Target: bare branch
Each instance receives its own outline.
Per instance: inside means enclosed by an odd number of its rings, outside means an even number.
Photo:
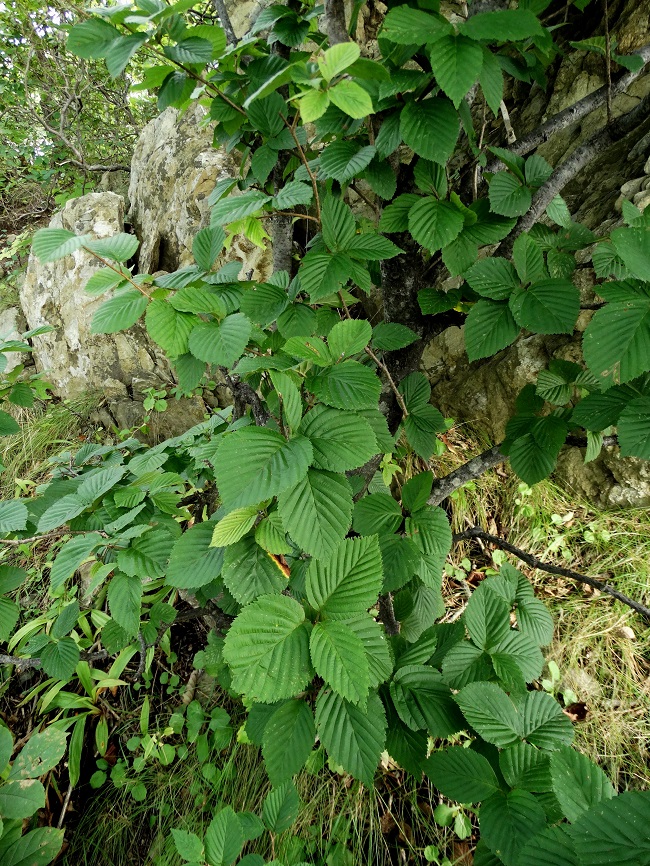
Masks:
[[[473,527],[452,536],[455,542],[477,538],[492,544],[512,554],[531,567],[552,574],[565,577],[590,586],[619,600],[634,610],[646,619],[650,621],[650,609],[625,595],[614,587],[595,578],[581,574],[570,569],[546,563],[531,554],[516,547],[500,537],[489,534],[478,527]]]
[[[339,43],[349,41],[349,37],[345,17],[345,4],[344,0],[325,0],[325,23],[330,45]]]
[[[397,635],[400,630],[400,624],[396,618],[394,610],[392,596],[389,592],[379,597],[378,604],[379,613],[378,618],[383,623],[387,635],[392,636]]]
[[[529,230],[543,215],[548,205],[579,172],[611,146],[619,141],[646,121],[650,115],[650,95],[648,95],[629,112],[618,118],[593,136],[580,146],[562,163],[555,169],[549,179],[535,194],[530,208],[519,220],[514,229],[499,248],[499,254],[508,257],[512,251],[515,239],[524,232]]]
[[[246,404],[250,406],[253,417],[257,426],[265,426],[270,416],[264,407],[260,398],[256,391],[247,383],[240,380],[238,376],[231,374],[226,367],[220,366],[219,369],[223,376],[228,387],[232,392],[235,403],[235,412],[232,414],[234,419],[241,417],[244,413]]]
[[[607,103],[610,87],[606,84],[582,99],[554,115],[529,133],[523,136],[507,150],[514,154],[525,155],[549,139],[558,132],[566,128]],[[644,65],[637,71],[625,73],[612,81],[611,92],[612,97],[626,90],[641,74],[650,61],[650,43],[633,52],[631,56],[638,55],[643,59]],[[499,161],[494,159],[488,165],[485,171],[492,172],[498,169]]]
[[[508,460],[507,456],[500,451],[500,445],[496,445],[461,466],[447,475],[434,481],[431,495],[428,501],[429,506],[437,506],[456,490],[468,482],[476,479],[494,467]]]
[[[21,671],[33,668],[39,668],[41,665],[41,657],[31,658],[26,658],[0,654],[0,665],[16,665],[17,669]],[[82,652],[80,655],[81,660],[90,661],[102,660],[108,658],[109,654],[106,650],[101,650],[93,653]]]
[[[214,9],[225,32],[227,40],[230,45],[237,46],[238,40],[233,28],[226,6],[225,0],[213,0]]]

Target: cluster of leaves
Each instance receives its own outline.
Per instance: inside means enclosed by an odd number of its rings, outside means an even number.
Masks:
[[[25,820],[30,818],[45,806],[46,791],[40,779],[59,764],[66,750],[66,734],[52,725],[42,732],[34,734],[11,763],[14,746],[12,735],[6,727],[0,724],[0,854],[3,863],[19,865],[29,863],[35,866],[47,866],[60,852],[63,841],[63,830],[46,827],[23,831]]]
[[[53,610],[23,625],[9,640],[10,649],[41,661],[48,679],[39,685],[42,708],[65,708],[64,686],[97,640],[117,658],[114,678],[143,644],[150,651],[176,615],[174,603],[181,588],[214,605],[231,626],[212,639],[199,661],[248,706],[247,737],[261,747],[279,812],[296,797],[292,777],[306,764],[317,736],[334,764],[370,786],[383,749],[416,776],[424,771],[443,794],[463,802],[481,802],[479,864],[604,863],[614,848],[642,847],[647,795],[614,797],[594,765],[569,750],[571,725],[552,696],[529,687],[540,675],[553,623],[523,577],[508,565],[480,585],[459,622],[443,624],[442,573],[452,540],[447,513],[430,504],[433,474],[425,471],[391,491],[373,476],[375,456],[390,460],[402,443],[426,461],[437,451],[436,436],[446,428],[426,378],[413,368],[392,379],[393,360],[422,342],[411,315],[370,325],[359,301],[383,283],[382,268],[412,257],[431,266],[438,253],[460,288],[421,287],[419,302],[424,315],[468,311],[465,335],[470,359],[486,358],[513,342],[521,332],[572,334],[580,309],[573,253],[594,243],[594,235],[574,223],[560,197],[547,208],[549,224],[518,234],[511,259],[489,255],[526,211],[551,170],[537,155],[524,160],[493,148],[505,168],[488,177],[488,195],[464,204],[449,166],[463,127],[473,156],[485,166],[466,96],[476,83],[493,113],[501,105],[504,75],[540,83],[556,47],[532,8],[480,13],[452,25],[431,2],[391,4],[378,39],[379,59],[366,58],[352,41],[329,46],[318,28],[318,8],[270,6],[246,38],[229,47],[219,26],[190,25],[182,15],[191,3],[140,2],[108,8],[70,31],[68,47],[82,57],[105,58],[111,75],[120,74],[139,48],[156,54],[144,80],[158,91],[159,106],[186,106],[193,94],[208,103],[217,142],[242,151],[241,177],[220,179],[210,197],[211,221],[193,241],[195,264],[162,276],[135,274],[125,264],[137,250],[137,240],[127,233],[100,240],[53,228],[36,233],[32,251],[46,263],[82,250],[102,261],[85,288],[91,295],[112,294],[94,313],[94,333],[116,333],[139,321],[168,356],[185,393],[225,371],[235,392],[237,406],[152,449],[132,439],[115,446],[90,445],[53,461],[52,479],[30,497],[1,505],[2,531],[22,537],[69,530],[53,557],[50,575]],[[650,337],[648,219],[628,205],[626,223],[592,252],[604,303],[584,333],[585,366],[555,361],[521,394],[504,445],[516,472],[530,484],[548,475],[569,432],[588,430],[591,457],[599,452],[602,432],[617,423],[624,455],[650,457],[647,344]],[[236,233],[263,244],[265,218],[279,215],[297,222],[306,238],[299,256],[263,282],[239,278],[240,262],[222,263],[222,253]],[[228,864],[238,857],[247,831],[233,811],[222,811],[205,841],[187,839],[189,859]],[[89,560],[91,606],[81,609],[72,577]],[[348,193],[351,188],[376,204],[374,219],[354,213]],[[219,509],[190,509],[212,485],[218,490]],[[399,421],[389,429],[379,401],[397,404]],[[429,738],[452,738],[457,745],[429,754]]]

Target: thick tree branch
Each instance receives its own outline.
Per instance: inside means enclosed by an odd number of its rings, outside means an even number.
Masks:
[[[270,416],[268,412],[263,405],[261,399],[255,390],[247,383],[240,380],[238,376],[231,374],[226,367],[220,366],[219,369],[223,376],[227,386],[233,395],[235,405],[235,409],[233,413],[233,420],[235,420],[244,414],[246,404],[250,406],[253,417],[257,426],[265,426]]]
[[[530,152],[556,134],[607,103],[609,88],[606,84],[572,105],[554,115],[529,133],[507,148],[513,154],[524,155]],[[644,65],[637,71],[624,73],[612,81],[611,92],[612,97],[626,90],[641,74],[650,61],[650,44],[632,52],[632,56],[637,55],[643,59]],[[499,160],[495,159],[488,164],[486,171],[492,172],[498,169]]]
[[[349,41],[349,37],[345,17],[345,4],[344,0],[324,0],[326,31],[331,45]]]
[[[29,658],[25,658],[0,654],[0,665],[15,665],[20,672],[32,668],[39,668],[41,665],[41,657]],[[105,650],[101,650],[93,653],[82,652],[80,655],[81,660],[90,661],[102,660],[108,658],[109,653]]]
[[[434,480],[432,492],[427,504],[437,506],[459,488],[470,481],[477,479],[486,472],[498,465],[508,460],[507,456],[500,451],[500,445],[496,445],[461,466],[442,478]]]
[[[489,534],[478,527],[473,527],[453,536],[454,542],[472,539],[480,539],[512,554],[531,567],[552,574],[565,577],[590,586],[619,600],[650,621],[650,609],[625,595],[614,587],[599,580],[579,573],[561,566],[557,566],[544,562],[533,555],[516,547],[500,537]]]
[[[378,617],[385,627],[386,634],[390,637],[398,634],[400,630],[400,624],[396,618],[391,594],[388,593],[379,597],[378,604],[379,613]]]
[[[213,0],[213,3],[216,14],[225,32],[227,40],[230,45],[235,46],[238,44],[238,40],[233,28],[226,6],[225,0]]]
[[[601,130],[576,149],[568,158],[555,169],[549,179],[535,194],[530,208],[519,220],[514,229],[499,248],[499,254],[507,257],[511,254],[515,239],[521,234],[529,230],[543,215],[548,205],[578,173],[603,152],[622,139],[629,133],[636,129],[650,117],[650,95],[648,95],[633,109]]]
[[[433,481],[432,494],[428,501],[429,505],[436,506],[465,484],[478,478],[491,469],[509,459],[506,455],[501,452],[501,445],[499,444],[483,452],[447,475]],[[574,447],[586,447],[587,441],[585,437],[571,435],[566,438],[566,445]],[[603,437],[603,447],[610,447],[618,444],[618,437],[612,435]]]

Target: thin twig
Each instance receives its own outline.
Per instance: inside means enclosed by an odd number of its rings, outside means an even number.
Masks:
[[[295,143],[302,162],[310,178],[314,195],[314,200],[316,208],[317,223],[321,223],[321,213],[320,202],[316,178],[309,165],[308,161],[296,134],[295,130],[284,115],[280,114],[283,121],[290,132]]]
[[[73,790],[73,786],[70,784],[67,790],[59,818],[57,824],[57,829],[61,829],[63,824],[64,819],[67,811]]]
[[[0,654],[0,665],[15,665],[19,671],[40,667],[42,662],[40,657],[31,658],[19,657],[2,654]],[[83,652],[80,655],[80,660],[91,661],[102,660],[108,658],[109,654],[106,650],[101,650],[93,653]]]
[[[107,267],[122,277],[122,279],[128,282],[132,285],[142,294],[149,299],[149,296],[145,289],[134,280],[129,274],[125,274],[122,270],[106,259],[92,250],[85,246],[82,246],[81,249],[95,257]]]
[[[449,497],[453,492],[465,484],[478,478],[486,472],[498,465],[508,460],[507,456],[500,451],[500,445],[496,445],[465,463],[447,475],[434,481],[428,504],[432,506],[437,506],[445,499]]]
[[[612,586],[592,577],[584,575],[567,568],[546,563],[533,555],[514,546],[504,539],[486,532],[479,527],[472,527],[460,533],[454,534],[453,539],[455,543],[464,540],[477,538],[492,544],[512,554],[531,567],[552,574],[565,577],[590,586],[613,597],[622,602],[650,621],[650,608],[628,597]]]
[[[380,368],[386,376],[386,377],[404,416],[407,417],[409,413],[402,395],[399,391],[397,386],[387,366],[369,347],[365,347],[364,351]]]
[[[529,230],[541,218],[549,204],[576,175],[592,161],[603,154],[608,148],[622,139],[629,133],[638,128],[650,117],[650,95],[646,95],[631,111],[615,120],[597,133],[580,146],[562,163],[555,169],[550,177],[536,193],[529,209],[519,220],[514,229],[499,248],[499,254],[508,257],[512,251],[515,239],[521,234]]]
[[[517,137],[512,126],[508,110],[504,100],[501,100],[499,108],[502,116],[506,133],[508,143],[512,145],[517,141]]]

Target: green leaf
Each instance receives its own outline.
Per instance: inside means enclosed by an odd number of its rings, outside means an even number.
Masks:
[[[483,581],[472,594],[467,604],[464,616],[464,621],[473,643],[482,649],[488,650],[497,646],[510,631],[510,606],[505,600],[490,589],[489,582]]]
[[[479,76],[479,81],[486,101],[493,114],[497,116],[500,108],[500,104],[503,98],[503,75],[500,64],[493,53],[488,49],[484,47],[482,67]]]
[[[328,82],[338,75],[355,62],[360,56],[360,50],[358,45],[353,42],[342,42],[331,47],[325,51],[323,57],[318,60],[318,64],[322,77]]]
[[[263,805],[262,816],[267,829],[274,833],[280,833],[290,828],[298,816],[300,804],[299,797],[293,781],[288,781],[271,791],[267,796]]]
[[[70,30],[66,44],[67,50],[79,57],[86,59],[96,59],[104,57],[111,44],[121,36],[120,31],[108,22],[98,18],[94,18],[75,25]]]
[[[627,791],[612,799],[601,802],[585,812],[571,829],[570,833],[582,866],[611,866],[611,864],[627,864],[637,866],[648,866],[650,862],[650,838],[647,833],[650,822],[650,796],[648,792],[631,792]]]
[[[341,411],[320,405],[307,413],[302,420],[299,431],[310,440],[313,450],[313,464],[316,468],[342,472],[358,468],[364,465],[378,450],[375,436],[367,421],[355,413]]]
[[[489,199],[491,208],[495,213],[511,217],[520,216],[527,212],[531,205],[532,197],[530,190],[519,181],[514,175],[504,171],[500,171],[495,174],[490,182],[489,189]]]
[[[303,607],[291,597],[270,595],[261,597],[244,608],[230,627],[224,643],[224,657],[231,669],[233,689],[256,701],[269,702],[293,696],[307,685],[312,676],[309,654],[309,628]]]
[[[583,340],[583,352],[586,363],[590,370],[605,387],[630,381],[645,372],[648,366],[647,360],[650,355],[650,299],[640,299],[610,303],[604,309],[597,310],[586,330]]]
[[[554,627],[553,619],[545,604],[539,599],[533,597],[518,600],[516,613],[518,626],[522,633],[527,635],[540,645],[549,645],[553,639]]]
[[[345,252],[354,259],[376,261],[392,258],[403,251],[389,240],[377,234],[366,233],[354,237],[347,245]]]
[[[563,826],[548,827],[540,833],[532,837],[524,847],[521,854],[522,861],[529,866],[578,866],[579,862],[575,847],[569,836],[567,829]]]
[[[308,339],[301,337],[290,337],[283,347],[283,351],[287,354],[304,361],[310,361],[320,366],[326,367],[332,364],[333,360],[328,347],[323,340],[317,337],[312,337]]]
[[[222,549],[211,546],[214,527],[214,522],[204,522],[195,525],[186,530],[176,542],[172,550],[167,569],[166,582],[173,587],[184,588],[198,588],[211,582],[219,576],[224,558],[224,553]]]
[[[439,85],[457,108],[477,79],[481,70],[483,62],[483,51],[480,45],[472,39],[459,35],[448,34],[437,40],[429,55],[433,72]]]
[[[520,333],[520,329],[506,303],[482,300],[474,304],[467,318],[465,325],[465,338],[469,360],[472,361],[491,356],[510,345]]]
[[[3,866],[47,866],[57,857],[63,844],[64,830],[59,830],[48,827],[33,829],[4,848],[4,843],[8,841],[6,833],[2,841]]]
[[[290,700],[278,707],[266,723],[263,735],[263,753],[266,770],[273,784],[278,786],[300,771],[312,750],[315,738],[315,728],[312,710],[304,700]]]
[[[499,754],[499,765],[505,779],[510,786],[533,792],[548,792],[552,790],[549,755],[528,744],[521,742],[502,750]]]
[[[321,215],[323,223],[323,239],[327,247],[333,251],[344,250],[355,235],[356,229],[356,222],[352,212],[342,199],[328,196],[323,203]]]
[[[275,389],[275,396],[281,403],[281,408],[283,423],[292,430],[295,430],[300,424],[302,417],[303,406],[301,396],[297,386],[289,375],[276,370],[269,370],[269,376]],[[271,398],[269,394],[267,401]]]
[[[365,172],[364,177],[373,191],[381,198],[385,200],[391,200],[395,195],[397,184],[397,179],[394,171],[390,164],[377,155],[370,164]]]
[[[51,629],[50,634],[52,638],[58,639],[68,635],[76,624],[80,608],[76,600],[65,606],[55,621]]]
[[[383,628],[370,614],[345,620],[345,624],[361,639],[366,655],[370,687],[375,688],[388,679],[393,671],[393,664],[389,649],[388,642]]]
[[[352,493],[348,480],[343,476],[311,468],[304,479],[278,496],[279,511],[283,524],[293,540],[309,554],[319,559],[329,557],[335,550],[349,529],[352,509]]]
[[[529,418],[529,433],[515,439],[505,447],[508,453],[513,470],[529,485],[535,484],[547,477],[555,467],[560,449],[565,441],[567,430],[566,422],[556,416],[546,416],[542,418]]]
[[[259,506],[253,505],[235,509],[225,516],[216,524],[212,538],[212,544],[216,547],[224,547],[235,544],[252,528],[259,514]]]
[[[522,862],[519,858],[521,850],[532,837],[545,828],[546,817],[542,807],[531,793],[515,789],[507,793],[497,791],[482,803],[480,811],[480,824],[481,836],[492,852],[496,854],[506,866],[517,866]]]
[[[21,428],[17,421],[8,413],[0,410],[0,436],[12,435],[19,432]]]
[[[420,510],[424,508],[430,495],[433,481],[433,474],[430,470],[416,474],[403,485],[401,492],[402,502],[404,508],[411,513]]]
[[[318,622],[313,628],[310,639],[310,648],[312,663],[317,674],[342,697],[355,704],[365,702],[369,689],[369,677],[368,666],[362,641],[344,622]]]
[[[509,9],[475,14],[461,23],[462,32],[474,39],[494,42],[517,41],[543,35],[544,31],[536,15],[528,9]]]
[[[389,494],[375,493],[364,497],[355,504],[353,514],[353,530],[363,536],[369,536],[378,533],[393,533],[400,527],[403,518],[400,506]]]
[[[382,584],[382,563],[377,536],[348,539],[342,541],[327,560],[313,560],[308,567],[306,577],[306,593],[309,604],[326,616],[335,619],[344,619],[363,613],[376,603]]]
[[[126,290],[107,301],[96,311],[93,317],[91,327],[91,334],[106,334],[115,333],[129,328],[136,323],[146,308],[149,300],[146,296],[134,290]]]
[[[432,97],[421,102],[409,101],[401,113],[401,134],[405,143],[420,156],[444,165],[453,153],[460,128],[458,115],[451,102],[441,97]]]
[[[373,328],[372,339],[372,344],[374,348],[386,351],[394,351],[408,346],[420,339],[419,335],[409,328],[403,325],[396,323],[381,323]]]
[[[453,746],[433,753],[424,763],[424,770],[435,786],[444,796],[462,803],[473,803],[484,800],[499,790],[499,784],[495,773],[487,759],[471,749],[460,746]]]
[[[451,30],[450,24],[441,17],[437,17],[419,9],[412,9],[404,4],[390,10],[384,20],[382,30],[380,35],[395,43],[404,45],[427,44],[435,42]]]
[[[422,555],[419,567],[419,576],[426,585],[433,589],[439,589],[442,572],[446,558],[451,548],[452,539],[449,521],[443,508],[426,506],[421,509],[412,513],[406,520],[405,525],[406,534],[411,537]]]
[[[152,339],[171,357],[175,358],[188,352],[188,338],[197,319],[193,316],[177,312],[171,304],[163,300],[153,299],[146,309],[145,322],[147,330]]]
[[[280,594],[287,586],[287,581],[282,572],[265,550],[257,544],[254,538],[249,537],[240,541],[225,552],[222,574],[224,583],[236,600],[242,604],[247,604],[263,595]]]
[[[108,72],[112,78],[118,77],[125,69],[134,53],[148,40],[148,34],[144,33],[137,33],[129,36],[120,38],[111,43],[104,55]]]
[[[344,79],[340,81],[328,90],[328,94],[331,101],[334,105],[351,118],[356,119],[363,119],[369,115],[373,114],[374,109],[370,94],[356,82]]]
[[[55,768],[62,758],[66,750],[67,734],[63,731],[50,727],[39,733],[33,734],[14,761],[9,777],[11,779],[30,779],[39,778],[49,771]]]
[[[379,227],[381,231],[389,233],[396,232],[400,232],[408,230],[408,215],[412,206],[421,200],[421,196],[414,193],[408,193],[399,196],[389,205],[385,207],[380,218]]]
[[[207,39],[196,37],[190,37],[181,40],[174,45],[165,46],[164,51],[165,55],[176,62],[184,64],[204,64],[210,61],[212,57],[213,49],[212,43]]]
[[[136,635],[139,629],[141,599],[143,590],[141,580],[138,576],[119,573],[113,577],[108,590],[108,598],[111,615],[116,622],[131,636]]]
[[[618,420],[618,433],[621,456],[630,456],[645,459],[650,459],[650,397],[639,397],[628,404],[623,410]]]
[[[70,254],[83,246],[92,236],[84,235],[77,236],[72,232],[62,229],[40,229],[35,233],[32,243],[32,250],[35,256],[43,263],[53,262]]]
[[[495,257],[480,260],[468,270],[464,277],[471,287],[480,295],[495,301],[507,300],[513,292],[520,287],[520,283],[512,263],[503,258]]]
[[[382,703],[377,695],[371,694],[365,710],[348,702],[334,692],[320,692],[316,705],[316,723],[319,736],[329,755],[349,773],[371,788],[380,756],[385,744],[386,720]]]
[[[362,172],[369,164],[377,152],[374,146],[361,147],[357,143],[347,140],[339,140],[331,143],[322,151],[320,159],[320,167],[325,176],[333,178],[341,183],[346,183]],[[329,201],[337,201],[331,197]]]
[[[640,228],[622,228],[614,230],[610,236],[612,244],[631,275],[645,281],[650,280],[650,231],[647,227]]]
[[[266,428],[252,426],[239,429],[227,435],[219,448],[215,476],[222,501],[228,507],[240,507],[257,504],[276,495],[293,486],[306,476],[308,467],[313,458],[313,451],[309,440],[303,436],[298,436],[288,441],[280,434]]]
[[[568,280],[551,279],[533,283],[528,289],[515,292],[510,299],[510,307],[515,319],[520,326],[536,333],[547,334],[572,333],[580,310],[580,297],[578,289]]]
[[[139,245],[139,242],[136,236],[128,233],[119,233],[109,237],[96,240],[89,240],[84,243],[84,248],[93,252],[99,255],[103,258],[112,260],[120,263],[129,260],[135,253]]]
[[[554,750],[563,745],[569,745],[573,739],[573,728],[570,721],[557,702],[548,694],[544,692],[527,692],[521,712],[522,718],[522,735],[529,743],[543,749]]]
[[[313,197],[313,190],[311,185],[298,181],[289,181],[277,194],[273,199],[273,203],[275,207],[281,210],[289,209],[298,205],[309,205]]]
[[[67,681],[73,676],[80,657],[79,650],[74,640],[68,636],[57,641],[49,643],[45,646],[41,653],[42,666],[48,676]]]
[[[303,123],[311,123],[319,119],[326,111],[330,104],[329,92],[325,91],[312,89],[308,91],[298,100],[298,104],[301,118]]]
[[[365,320],[355,320],[351,319],[341,321],[334,325],[330,331],[327,338],[332,358],[337,362],[349,356],[359,354],[369,344],[372,337],[372,328],[369,322]]]
[[[0,502],[0,533],[6,533],[25,530],[28,517],[28,513],[26,505],[22,502],[18,500],[6,500]]]
[[[10,780],[3,783],[0,787],[0,814],[3,818],[12,820],[28,818],[37,811],[45,807],[45,792],[42,784],[36,780]]]
[[[390,694],[398,714],[406,726],[412,730],[426,729],[433,738],[449,737],[464,728],[464,720],[454,700],[451,690],[437,670],[424,664],[410,664],[399,667],[390,684]]]
[[[257,190],[251,190],[239,195],[234,195],[220,200],[213,206],[211,214],[211,226],[224,226],[252,215],[259,211],[266,202],[270,201],[271,197]]]
[[[237,815],[230,806],[226,806],[213,818],[206,831],[204,842],[206,859],[211,866],[229,866],[239,855],[244,844],[244,839],[241,824]]]
[[[9,599],[0,597],[0,641],[4,642],[8,641],[14,628],[18,621],[20,614],[20,610],[17,604]]]
[[[567,746],[561,746],[559,750],[552,753],[550,759],[550,767],[553,790],[567,819],[573,824],[584,812],[603,800],[608,800],[615,796],[614,788],[602,770],[585,755]]]
[[[3,773],[7,766],[11,758],[13,751],[13,738],[11,733],[8,728],[0,725],[0,773]]]
[[[431,252],[435,252],[453,241],[463,229],[463,216],[450,202],[440,201],[434,197],[426,197],[421,199],[409,209],[408,220],[409,230],[416,241]]]
[[[212,226],[203,229],[194,237],[192,249],[193,255],[196,263],[203,271],[210,271],[222,249],[225,242],[225,232],[219,227]]]
[[[0,565],[0,595],[11,592],[19,587],[24,583],[28,576],[25,569],[14,566],[4,565]]]
[[[516,708],[506,693],[493,683],[475,682],[464,687],[456,696],[456,700],[468,722],[485,740],[499,747],[506,747],[518,741],[522,735],[521,728],[521,720]]]
[[[203,850],[203,843],[194,833],[186,831],[173,827],[171,831],[176,849],[180,857],[185,861],[197,861],[202,858]]]
[[[376,408],[381,390],[381,382],[372,370],[353,360],[347,360],[334,366],[328,367],[320,373],[309,376],[307,380],[307,386],[312,393],[325,404],[335,408],[352,410]]]
[[[250,338],[252,327],[250,320],[241,313],[235,313],[226,317],[221,323],[211,322],[203,322],[195,326],[189,336],[189,349],[194,356],[207,363],[221,365],[227,367],[232,367],[237,359],[242,355]]]

